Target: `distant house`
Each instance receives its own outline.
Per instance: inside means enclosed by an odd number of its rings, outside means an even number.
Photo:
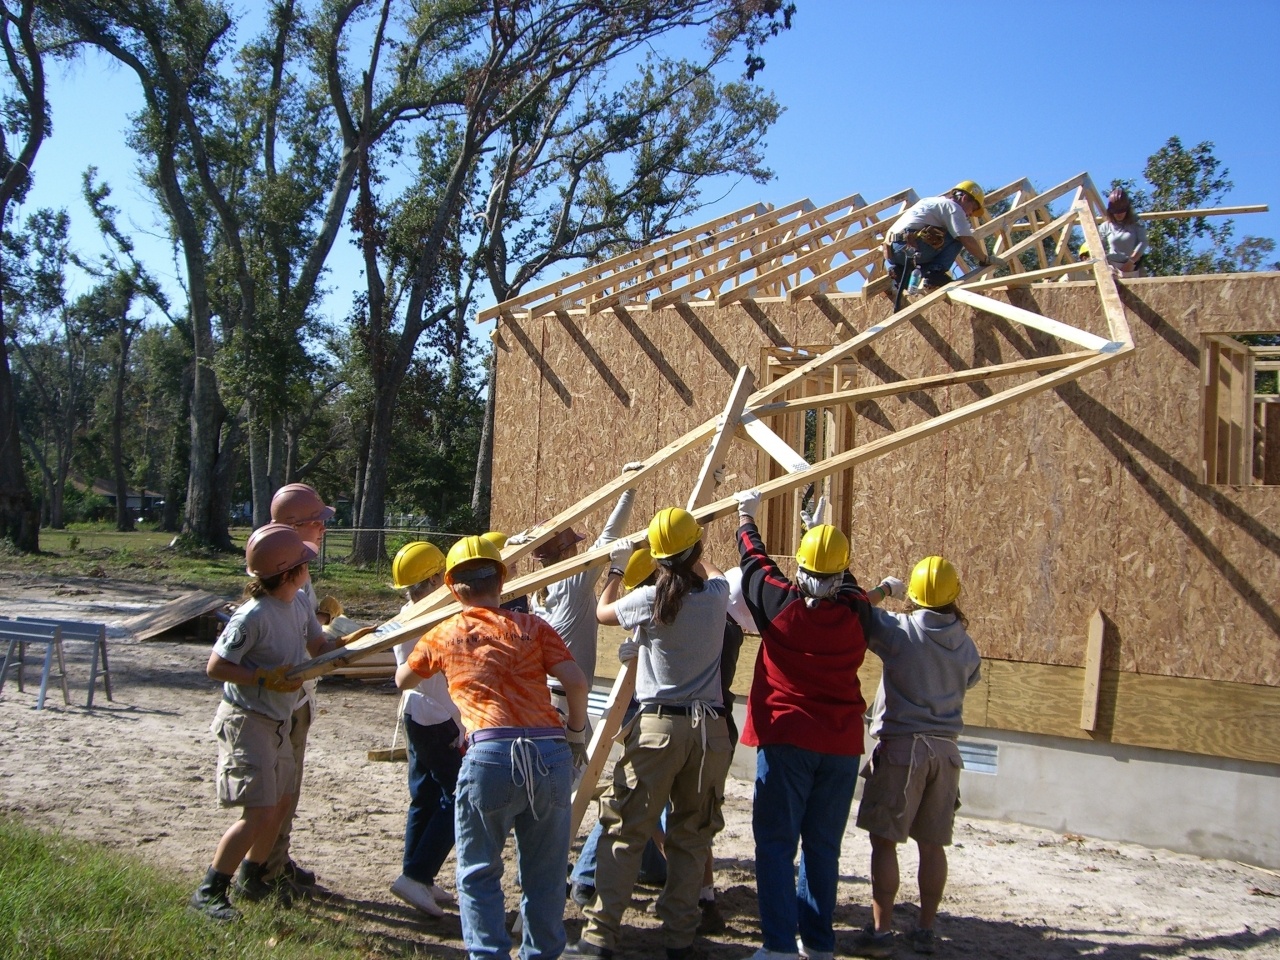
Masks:
[[[126,509],[139,515],[147,515],[164,504],[163,495],[154,491],[138,491],[126,489]],[[116,504],[117,496],[114,481],[102,478],[96,478],[90,483],[70,477],[68,483],[83,492],[88,492],[104,498],[113,509]]]

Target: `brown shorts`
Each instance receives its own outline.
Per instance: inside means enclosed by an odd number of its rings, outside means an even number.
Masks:
[[[296,772],[293,747],[290,741],[290,720],[278,721],[222,701],[210,729],[218,741],[219,754],[217,772],[218,798],[223,807],[272,807],[295,789]]]
[[[940,737],[904,738],[881,740],[862,775],[866,781],[856,820],[857,826],[875,835],[901,844],[909,837],[921,842],[943,846],[951,844],[955,811],[959,806],[959,776],[963,764],[955,741]]]

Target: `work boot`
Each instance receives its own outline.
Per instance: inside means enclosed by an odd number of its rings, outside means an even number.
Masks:
[[[298,886],[307,887],[312,887],[316,885],[316,874],[312,871],[302,867],[289,858],[281,873]]]
[[[585,907],[590,904],[595,897],[596,893],[596,889],[594,885],[576,882],[572,882],[570,889],[570,898],[580,907]]]
[[[210,866],[203,881],[189,900],[189,909],[221,922],[231,922],[239,919],[241,915],[230,902],[228,896],[228,888],[232,880],[232,875],[220,873]]]
[[[296,897],[295,889],[290,881],[282,875],[276,882],[267,881],[264,877],[266,864],[243,860],[234,881],[234,889],[238,896],[250,902],[257,902],[271,898],[277,899],[282,905],[287,907],[292,905]]]
[[[854,956],[872,958],[889,958],[894,955],[895,939],[895,934],[892,929],[881,932],[876,931],[874,923],[868,923],[859,933],[855,940],[852,952]]]

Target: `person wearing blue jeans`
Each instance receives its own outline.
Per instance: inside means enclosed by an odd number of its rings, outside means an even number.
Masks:
[[[396,671],[396,684],[402,690],[416,687],[420,678],[444,674],[468,732],[468,747],[459,772],[455,801],[456,878],[464,945],[470,960],[509,960],[511,951],[502,886],[503,851],[508,835],[514,831],[523,928],[520,960],[554,960],[566,949],[564,872],[569,853],[572,770],[586,758],[585,732],[588,682],[557,632],[540,618],[501,608],[501,592],[507,569],[495,544],[474,535],[456,542],[446,558],[445,579],[462,611],[428,631]],[[545,677],[554,677],[566,692],[567,716],[563,719],[552,704]]]
[[[892,300],[898,286],[905,281],[904,273],[912,266],[918,267],[922,274],[924,292],[943,286],[951,280],[950,271],[962,248],[982,267],[991,263],[984,247],[973,235],[971,218],[984,214],[984,193],[974,181],[964,180],[945,195],[924,198],[905,210],[887,231],[884,252],[894,289],[887,292]]]
[[[769,555],[753,519],[762,499],[756,490],[738,494],[740,525],[738,535],[743,597],[761,635],[742,740],[758,749],[753,811],[757,886],[763,944],[751,960],[832,960],[835,948],[834,917],[840,848],[853,797],[863,745],[863,700],[857,673],[866,652],[865,633],[872,615],[872,601],[849,572],[849,541],[842,532],[827,524],[812,525],[800,541],[795,582],[787,578]],[[881,584],[877,602],[892,591]],[[800,849],[798,886],[794,861]]]
[[[514,829],[522,897],[521,912],[524,924],[519,955],[523,960],[549,960],[560,956],[567,942],[563,923],[565,854],[569,845],[573,757],[563,737],[546,739],[515,738],[473,741],[463,761],[456,794],[456,834],[459,904],[469,958],[510,957],[511,942],[505,926],[505,904],[501,883],[503,872],[502,852],[507,837]]]

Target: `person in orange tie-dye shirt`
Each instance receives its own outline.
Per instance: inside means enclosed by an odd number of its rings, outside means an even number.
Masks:
[[[557,958],[564,949],[565,866],[568,861],[572,768],[585,760],[587,680],[557,632],[536,616],[501,609],[500,600],[506,569],[494,544],[474,535],[455,543],[446,560],[446,582],[464,609],[425,634],[396,674],[397,686],[403,690],[440,671],[446,675],[450,694],[468,730],[468,748],[458,777],[455,810],[458,899],[466,948],[471,958],[510,958],[511,943],[505,924],[502,851],[509,833],[515,831],[523,929],[520,958]],[[568,703],[567,729],[551,702],[546,676],[553,676],[566,692]]]

